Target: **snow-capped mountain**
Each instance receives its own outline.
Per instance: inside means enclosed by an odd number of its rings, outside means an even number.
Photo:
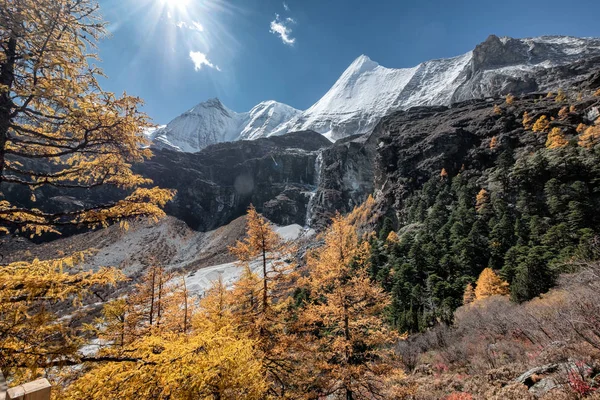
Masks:
[[[355,60],[326,94],[306,111],[301,112],[289,106],[272,101],[259,104],[249,112],[238,114],[228,109],[215,99],[198,105],[151,135],[157,145],[169,146],[185,151],[197,151],[213,143],[244,139],[253,139],[296,131],[313,130],[333,140],[356,134],[369,132],[382,117],[394,111],[429,105],[446,105],[465,100],[564,88],[600,67],[600,39],[551,36],[524,39],[502,38],[492,35],[472,51],[458,57],[428,61],[411,68],[396,69],[383,67],[363,54]]]
[[[449,105],[458,101],[496,96],[511,93],[516,94],[559,87],[571,78],[576,78],[578,74],[547,76],[550,69],[600,57],[600,39],[564,37],[544,37],[525,39],[499,38],[493,35],[472,51],[454,58],[427,61],[412,68],[394,69],[384,67],[363,55],[356,59],[327,93],[309,109],[277,129],[273,134],[280,134],[291,131],[314,130],[332,139],[337,139],[354,134],[369,132],[380,119],[392,111],[427,105]],[[595,66],[600,68],[600,59],[595,59]]]
[[[261,137],[269,136],[274,129],[297,115],[301,112],[287,105],[272,101],[263,102],[254,107],[251,111],[243,113],[237,113],[227,108],[217,99],[211,99],[198,105],[176,118],[167,125],[147,133],[148,137],[153,141],[156,146],[169,148],[186,152],[196,152],[212,144],[245,139],[255,139]]]

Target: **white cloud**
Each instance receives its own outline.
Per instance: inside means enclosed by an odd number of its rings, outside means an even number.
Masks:
[[[292,18],[288,18],[282,21],[277,13],[275,20],[271,21],[270,26],[270,32],[280,37],[283,43],[291,46],[295,43],[296,39],[291,36],[292,30],[289,26],[289,24],[293,24],[296,22]]]
[[[185,29],[193,30],[195,31],[202,32],[205,30],[204,29],[203,25],[198,22],[194,21],[192,21],[189,25],[186,21],[181,21],[176,24],[175,24],[178,28]]]
[[[285,10],[286,11],[290,11],[289,5],[285,2],[283,2],[283,6]]]
[[[199,22],[193,21],[192,22],[192,29],[194,29],[200,32],[202,32],[204,31],[204,27]]]
[[[221,71],[221,69],[217,66],[210,62],[210,61],[204,53],[200,52],[190,51],[189,55],[191,59],[194,64],[194,67],[195,71],[200,71],[204,65],[210,68],[216,69],[217,71]]]

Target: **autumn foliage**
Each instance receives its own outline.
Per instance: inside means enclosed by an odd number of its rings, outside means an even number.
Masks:
[[[482,272],[479,277],[476,284],[475,292],[475,296],[476,300],[481,300],[491,296],[498,295],[504,296],[509,294],[509,287],[508,283],[504,281],[490,268],[485,268]]]
[[[31,191],[30,205],[16,205],[6,199],[0,199],[0,232],[30,237],[50,233],[60,234],[62,226],[97,227],[141,217],[157,220],[165,215],[162,208],[173,196],[173,192],[151,186],[151,181],[133,172],[131,166],[152,156],[142,131],[149,125],[147,116],[139,111],[141,100],[125,95],[119,97],[99,87],[98,78],[103,74],[91,63],[97,58],[94,52],[97,41],[105,36],[105,26],[98,14],[98,4],[89,0],[29,0],[19,1],[1,0],[0,5],[0,180],[4,188],[24,188]],[[26,259],[0,266],[0,368],[15,382],[35,376],[43,369],[81,362],[82,356],[77,352],[82,343],[78,327],[56,314],[57,308],[81,305],[84,298],[101,286],[114,285],[125,278],[118,270],[98,266],[93,270],[80,268],[90,251],[50,260]],[[35,198],[36,191],[43,187],[65,190],[91,191],[101,187],[111,187],[123,190],[125,194],[120,200],[78,207],[68,212],[52,210]]]
[[[563,131],[560,128],[556,127],[549,132],[546,144],[547,149],[553,149],[560,148],[564,147],[568,145],[568,141],[565,136]]]
[[[548,131],[550,127],[550,123],[547,116],[543,115],[533,124],[532,130],[535,132],[539,132],[539,133]]]

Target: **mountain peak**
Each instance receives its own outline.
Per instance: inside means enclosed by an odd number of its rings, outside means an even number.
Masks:
[[[201,104],[209,106],[221,106],[223,105],[221,101],[216,97],[214,98],[209,99],[202,103]]]
[[[345,75],[350,74],[354,75],[356,74],[360,74],[366,71],[373,70],[380,65],[376,62],[372,61],[369,57],[363,54],[356,58],[350,66],[346,69]]]

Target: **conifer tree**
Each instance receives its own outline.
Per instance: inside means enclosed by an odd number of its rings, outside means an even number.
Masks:
[[[316,397],[328,395],[341,396],[349,400],[381,395],[384,379],[391,371],[390,354],[386,348],[398,338],[387,328],[382,318],[383,311],[390,303],[390,298],[381,288],[371,282],[367,273],[369,253],[368,243],[359,241],[355,227],[348,221],[352,218],[337,215],[324,235],[325,244],[307,262],[311,272],[308,282],[311,292],[315,294],[312,302],[306,306],[299,318],[303,332],[301,342],[306,344],[306,352],[313,357],[310,362],[314,369],[313,377]]]
[[[475,296],[477,300],[481,300],[491,296],[498,295],[509,295],[509,287],[508,283],[504,281],[490,268],[485,268],[482,272],[479,277],[476,284],[475,292]]]
[[[567,100],[567,96],[565,92],[561,89],[560,88],[555,98],[555,101],[558,102],[562,102]]]
[[[485,207],[489,205],[489,194],[487,190],[483,188],[479,191],[479,192],[476,197],[476,210],[479,212]]]
[[[496,149],[498,146],[498,140],[496,136],[493,136],[490,142],[490,149]]]
[[[568,145],[568,142],[563,132],[560,128],[556,127],[551,130],[548,136],[546,143],[546,148],[551,149],[562,148]]]
[[[565,106],[559,110],[558,116],[560,120],[564,120],[568,117],[569,111],[567,107]]]
[[[97,2],[89,0],[1,0],[0,5],[0,183],[4,192],[7,186],[32,190],[30,204],[18,205],[6,198],[0,200],[0,232],[29,236],[60,232],[60,227],[76,226],[97,227],[141,217],[155,220],[165,215],[162,208],[173,196],[172,191],[148,187],[153,182],[133,172],[131,166],[152,156],[142,131],[149,125],[147,116],[139,111],[141,100],[127,95],[119,97],[100,88],[98,78],[103,74],[91,62],[96,59],[95,48],[98,41],[106,35],[105,23],[100,19]],[[113,284],[125,278],[118,270],[102,268],[95,272],[82,272],[73,267],[82,262],[82,253],[53,260],[27,260],[0,266],[0,358],[0,368],[9,374],[27,369],[36,373],[36,368],[76,362],[81,357],[77,352],[82,340],[74,327],[69,326],[67,320],[57,318],[49,304],[78,302],[96,286]],[[83,189],[79,193],[110,187],[126,190],[126,195],[120,200],[83,206],[67,212],[50,208],[48,202],[36,201],[35,190],[46,187],[60,190]],[[23,349],[36,349],[25,357]]]
[[[235,285],[231,299],[234,303],[232,307],[233,317],[258,345],[259,354],[267,372],[267,379],[270,384],[269,390],[272,395],[283,396],[290,388],[292,378],[290,374],[294,367],[289,356],[292,337],[286,329],[294,287],[293,282],[296,278],[293,260],[294,248],[277,234],[270,223],[251,206],[248,210],[245,238],[237,242],[230,250],[238,259],[240,265],[244,270],[241,278]],[[254,273],[251,267],[257,263],[259,266],[261,274]]]
[[[550,127],[550,123],[547,116],[543,115],[534,123],[532,130],[539,133],[548,132],[548,131]]]
[[[555,275],[548,266],[548,260],[549,256],[547,247],[537,246],[530,249],[529,253],[524,258],[522,263],[518,266],[516,274],[511,287],[511,299],[517,302],[521,302],[529,300],[547,291],[554,285]]]
[[[466,287],[463,296],[463,305],[467,305],[475,301],[475,292],[472,284],[470,282]]]
[[[133,338],[123,346],[109,346],[102,349],[92,363],[87,363],[72,372],[66,389],[59,397],[66,399],[122,399],[127,400],[142,399],[240,399],[264,399],[268,389],[261,357],[255,341],[236,325],[224,300],[226,293],[223,283],[219,280],[202,300],[200,309],[188,309],[186,316],[190,322],[188,329],[174,329],[166,323],[159,324],[155,317],[153,329],[147,330],[149,314],[145,319],[136,319],[134,330],[145,334]],[[138,286],[130,300],[132,308],[148,308],[147,287]],[[178,301],[179,309],[183,311],[186,304],[194,304],[194,298],[183,299],[179,296],[174,296]],[[158,282],[158,271],[154,271],[154,283]],[[152,277],[152,270],[147,274]]]
[[[600,140],[600,126],[598,125],[588,127],[580,134],[578,144],[582,147],[589,149],[593,148]]]

